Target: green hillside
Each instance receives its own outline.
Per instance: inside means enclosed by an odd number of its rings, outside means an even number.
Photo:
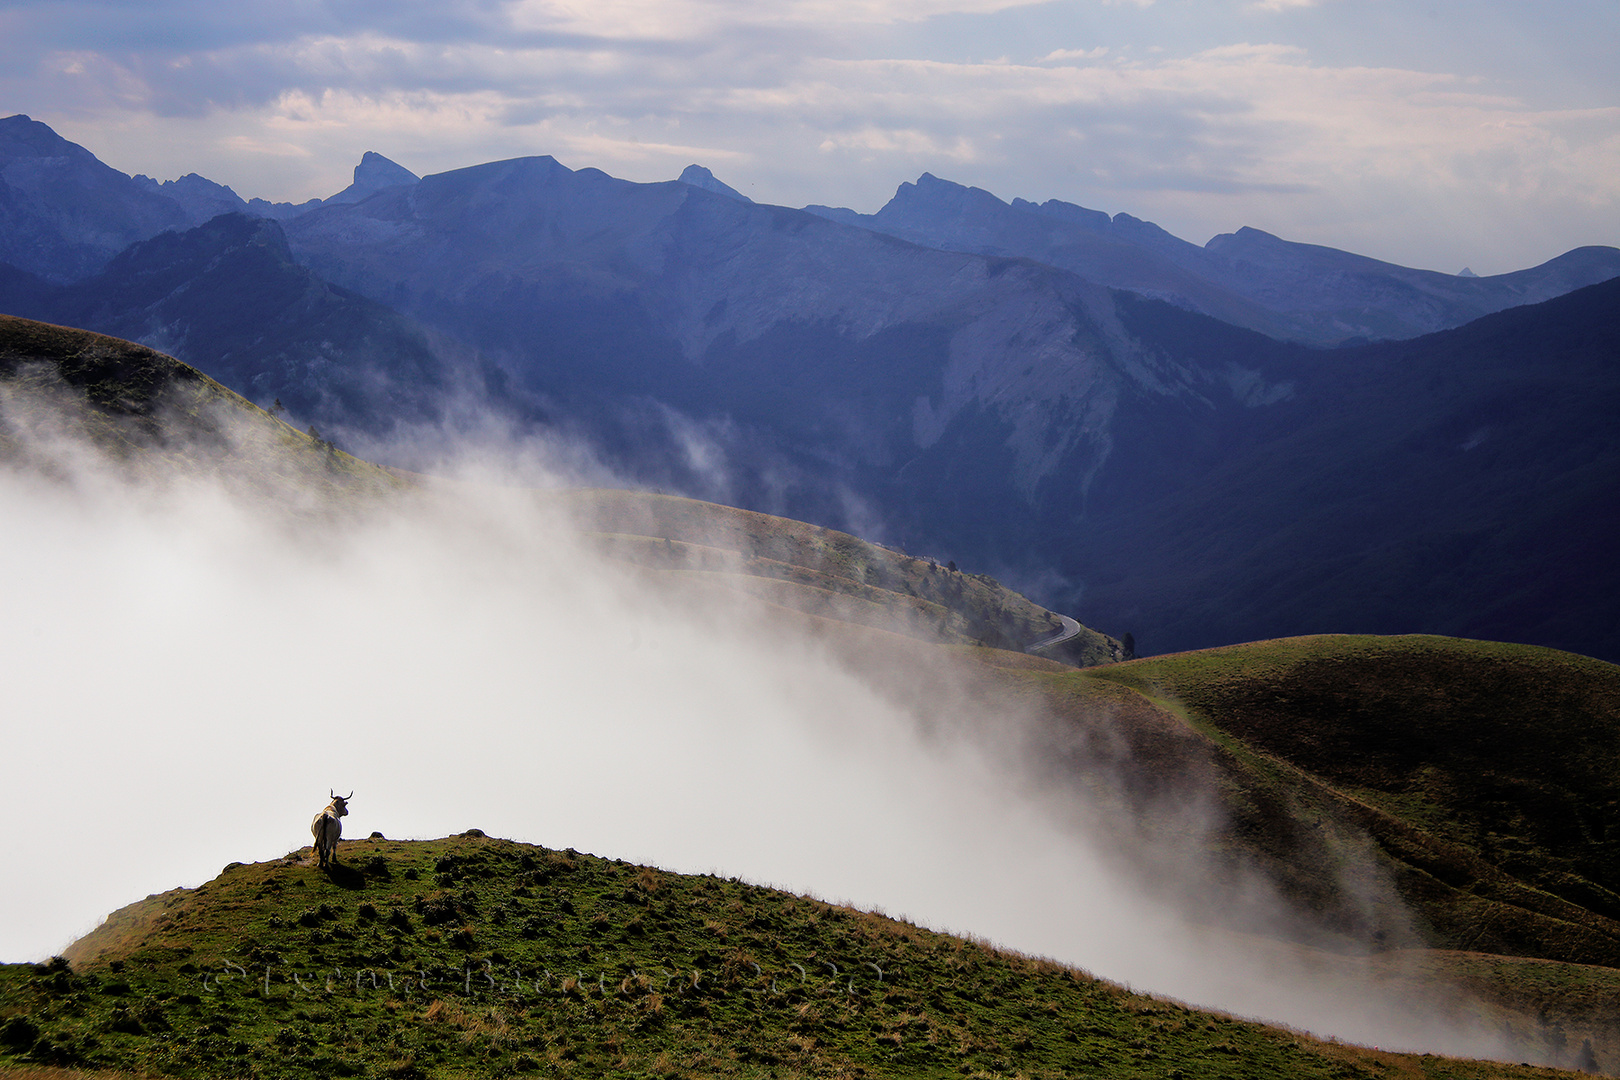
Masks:
[[[1557,1042],[1554,1024],[1610,1047],[1620,1044],[1620,936],[1611,838],[1620,835],[1620,784],[1613,769],[1620,740],[1620,667],[1550,649],[1430,637],[1318,636],[1149,658],[1082,672],[1006,671],[1000,676],[1078,727],[1110,715],[1132,743],[1131,758],[1152,762],[1153,775],[1186,777],[1218,792],[1222,815],[1208,838],[1214,858],[1261,873],[1283,895],[1344,936],[1344,949],[1433,949],[1428,962],[1437,975],[1467,985],[1520,1018],[1512,1023]],[[1620,1056],[1607,1049],[1599,1056],[1607,1069],[1620,1068]],[[1366,887],[1387,880],[1387,897]]]
[[[651,568],[714,580],[777,605],[836,620],[874,626],[949,644],[977,644],[1017,651],[1061,629],[1057,616],[986,575],[965,573],[837,531],[771,515],[672,496],[616,490],[588,490],[558,496],[611,555]],[[1079,667],[1122,660],[1121,643],[1087,627],[1076,638],[1042,651],[1042,655]]]
[[[1291,824],[1324,816],[1370,835],[1383,851],[1402,894],[1447,947],[1620,966],[1620,867],[1614,848],[1620,830],[1620,666],[1547,649],[1445,638],[1327,636],[1268,642],[1138,661],[1098,675],[1185,710],[1189,720],[1218,744],[1248,790],[1237,828],[1261,831],[1269,814],[1282,814]]]
[[[280,497],[295,491],[317,500],[398,490],[403,484],[385,470],[346,454],[309,433],[297,431],[191,367],[144,346],[90,332],[0,315],[0,460],[33,467],[49,475],[59,473],[62,465],[51,457],[64,439],[83,439],[106,455],[103,462],[161,482],[200,474],[260,494]]]
[[[1386,1053],[1338,1045],[1132,993],[1070,968],[838,906],[712,876],[684,876],[596,857],[491,839],[475,831],[438,841],[398,842],[375,838],[342,844],[343,865],[329,875],[312,866],[307,848],[275,862],[231,866],[201,888],[163,893],[123,910],[70,951],[73,963],[0,966],[0,1061],[125,1070],[169,1076],[504,1076],[509,1075],[955,1077],[1498,1077],[1530,1075],[1540,1070]]]

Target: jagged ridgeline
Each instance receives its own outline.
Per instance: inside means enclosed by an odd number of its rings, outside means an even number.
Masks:
[[[200,888],[160,894],[121,910],[67,951],[67,961],[0,967],[0,1059],[187,1076],[500,1076],[516,1074],[789,1077],[1234,1077],[1529,1076],[1535,1070],[1352,1048],[1135,994],[1069,967],[828,903],[712,876],[687,876],[596,857],[493,839],[475,830],[437,841],[397,842],[376,837],[341,844],[342,865],[328,876],[311,865],[307,849],[274,862],[231,866]]]

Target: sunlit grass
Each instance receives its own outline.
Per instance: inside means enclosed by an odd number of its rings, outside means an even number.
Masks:
[[[429,842],[345,841],[338,870],[323,874],[302,851],[277,862],[233,866],[203,887],[144,900],[71,950],[76,963],[0,967],[0,1061],[185,1076],[498,1076],[544,1070],[565,1075],[866,1076],[1387,1076],[1470,1077],[1528,1075],[1524,1070],[1431,1057],[1405,1058],[1330,1043],[1127,991],[1073,968],[868,913],[712,876],[679,875],[590,856],[468,835]]]

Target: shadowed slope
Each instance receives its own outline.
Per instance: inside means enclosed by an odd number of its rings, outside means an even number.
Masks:
[[[144,346],[90,332],[0,315],[0,458],[59,476],[86,443],[124,466],[165,482],[192,476],[210,476],[275,495],[342,496],[398,489],[401,483],[386,472],[290,427],[191,367]]]
[[[1620,667],[1554,650],[1443,638],[1326,636],[1252,644],[1121,664],[1095,673],[1180,710],[1219,744],[1247,789],[1234,820],[1237,833],[1304,870],[1310,843],[1290,839],[1328,828],[1351,828],[1375,841],[1401,895],[1428,923],[1438,945],[1620,967],[1620,870],[1611,848],[1619,830]]]

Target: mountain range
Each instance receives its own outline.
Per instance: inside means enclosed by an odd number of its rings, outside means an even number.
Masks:
[[[1200,247],[1127,214],[1108,215],[1054,199],[1038,204],[1016,198],[1009,205],[985,190],[955,184],[926,173],[915,183],[902,184],[893,199],[873,216],[840,208],[808,207],[812,212],[932,247],[1030,259],[1073,271],[1091,281],[1158,299],[1281,339],[1326,346],[1367,340],[1408,338],[1453,327],[1508,307],[1534,303],[1620,275],[1620,253],[1611,247],[1580,247],[1534,268],[1485,278],[1412,269],[1322,246],[1290,242],[1251,227],[1219,235]]]
[[[1243,230],[1196,248],[1145,222],[1055,202],[1012,202],[924,175],[876,215],[751,204],[699,166],[668,183],[636,184],[539,156],[421,177],[368,153],[348,190],[317,204],[262,206],[191,176],[169,186],[116,173],[38,123],[13,116],[0,132],[0,310],[134,338],[166,349],[267,406],[279,399],[301,422],[370,446],[444,423],[446,398],[477,402],[523,432],[567,432],[630,481],[828,525],[996,573],[1037,599],[1156,653],[1312,631],[1438,632],[1530,642],[1620,659],[1608,538],[1620,522],[1615,463],[1620,251],[1584,247],[1534,269],[1487,278],[1432,274]],[[417,464],[396,440],[394,463]]]

